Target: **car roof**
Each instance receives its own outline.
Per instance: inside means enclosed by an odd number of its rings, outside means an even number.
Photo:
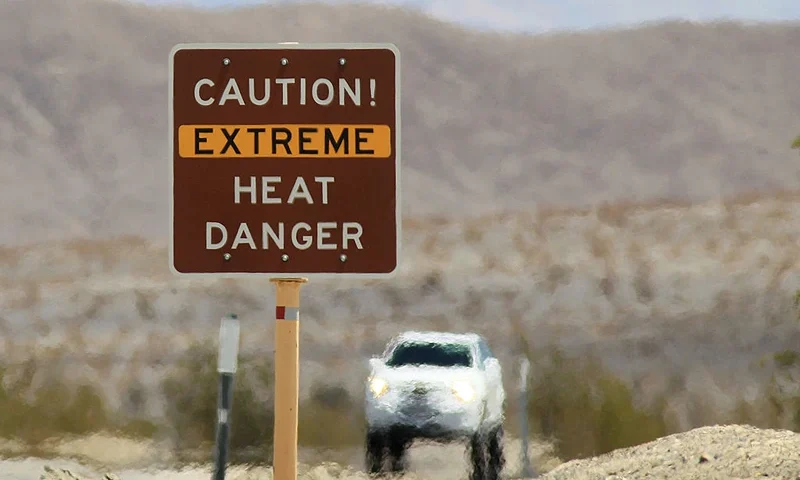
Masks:
[[[453,343],[464,343],[471,344],[479,342],[483,337],[475,333],[460,333],[437,331],[406,331],[396,336],[392,343],[406,341],[423,341],[430,342]]]

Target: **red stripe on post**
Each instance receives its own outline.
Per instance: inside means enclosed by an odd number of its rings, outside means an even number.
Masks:
[[[285,319],[285,307],[283,306],[276,306],[276,319]]]

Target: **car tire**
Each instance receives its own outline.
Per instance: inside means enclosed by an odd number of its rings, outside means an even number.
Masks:
[[[366,436],[365,443],[365,460],[367,473],[371,475],[377,475],[384,472],[384,461],[386,457],[387,437],[383,432],[377,431],[369,431]]]
[[[469,446],[470,460],[470,480],[500,480],[505,461],[503,445],[503,439],[504,433],[501,425],[486,433],[476,433],[471,437]]]
[[[392,473],[401,473],[406,470],[407,452],[410,441],[403,432],[397,431],[393,431],[388,437],[388,451],[391,468]]]
[[[484,436],[479,431],[471,436],[468,449],[469,453],[469,468],[470,466],[469,476],[470,480],[485,480],[486,469],[487,465],[486,456],[486,444]]]
[[[504,432],[502,425],[494,429],[490,435],[487,444],[487,453],[486,480],[499,480],[505,463],[503,443]]]

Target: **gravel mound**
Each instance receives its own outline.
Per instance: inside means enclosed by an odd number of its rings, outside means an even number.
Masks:
[[[559,466],[539,478],[549,480],[610,480],[667,479],[674,480],[703,479],[714,480],[767,479],[800,480],[800,434],[784,430],[767,430],[745,425],[716,425],[667,436],[645,444],[618,450],[596,457],[571,461]]]

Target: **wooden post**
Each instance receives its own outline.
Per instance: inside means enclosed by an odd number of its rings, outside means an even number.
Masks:
[[[297,470],[299,379],[299,322],[300,290],[302,285],[308,281],[304,278],[280,278],[271,280],[276,286],[275,363],[274,435],[273,458],[273,480],[297,480]]]

